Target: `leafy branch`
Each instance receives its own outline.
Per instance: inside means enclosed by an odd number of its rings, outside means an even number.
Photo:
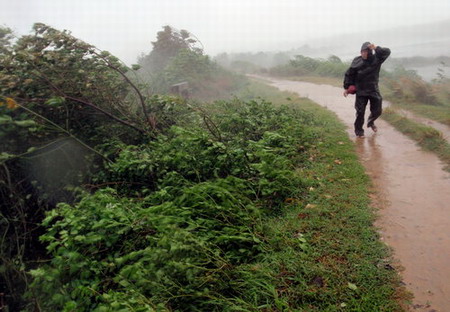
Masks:
[[[79,103],[90,107],[100,112],[110,118],[124,125],[132,128],[137,131],[141,133],[146,133],[145,131],[126,121],[115,116],[96,105],[85,100],[80,99],[69,95],[65,93],[62,89],[55,85],[34,63],[30,61],[30,58],[27,58],[26,60],[28,64],[32,66],[39,74],[33,73],[35,75],[46,82],[56,91],[62,96],[67,99],[69,99]]]
[[[18,106],[26,111],[31,114],[47,122],[52,125],[58,129],[62,132],[66,133],[69,137],[73,139],[82,145],[96,154],[100,156],[107,161],[111,163],[113,162],[107,157],[96,150],[79,139],[71,133],[45,117],[31,110],[24,106],[19,103],[17,103]]]

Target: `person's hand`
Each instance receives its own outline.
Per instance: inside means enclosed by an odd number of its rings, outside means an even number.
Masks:
[[[347,97],[349,93],[347,89],[346,88],[343,94],[344,97]]]
[[[377,45],[376,45],[372,43],[368,46],[369,49],[374,50],[376,49]]]

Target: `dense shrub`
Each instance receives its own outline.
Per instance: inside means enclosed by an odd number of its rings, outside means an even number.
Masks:
[[[327,60],[310,58],[302,55],[298,55],[287,64],[278,66],[271,69],[270,72],[272,74],[282,76],[300,76],[315,75],[327,77],[343,77],[343,76],[348,68],[349,64],[344,63],[336,56],[330,56]]]
[[[412,103],[421,103],[427,105],[440,105],[435,93],[435,90],[432,84],[425,81],[417,74],[417,71],[412,70],[408,70],[401,66],[397,66],[393,71],[383,74],[384,78],[382,81],[383,85],[388,89],[387,97],[395,102]]]
[[[43,223],[49,230],[41,238],[51,256],[51,262],[32,272],[34,279],[29,295],[45,310],[107,311],[126,307],[137,310],[221,311],[233,305],[237,294],[233,289],[231,276],[237,276],[238,267],[254,262],[264,249],[265,234],[262,225],[265,215],[279,213],[287,198],[299,197],[311,183],[293,172],[294,164],[302,158],[297,157],[300,146],[304,147],[313,138],[301,123],[301,114],[285,107],[277,109],[265,101],[244,103],[236,100],[228,105],[220,101],[215,109],[223,111],[212,117],[220,134],[221,141],[201,126],[188,129],[174,126],[170,132],[147,144],[121,147],[115,160],[97,176],[99,188],[93,195],[85,194],[77,205],[62,204],[50,212]],[[235,112],[231,107],[239,107]]]
[[[307,118],[300,112],[285,107],[277,108],[264,101],[243,102],[238,100],[214,103],[210,106],[187,101],[178,97],[147,94],[146,85],[135,80],[134,72],[113,56],[75,38],[67,32],[61,32],[43,24],[35,24],[33,35],[25,36],[1,52],[0,122],[1,126],[0,183],[1,206],[0,291],[7,294],[7,306],[14,310],[26,309],[47,311],[176,310],[212,310],[241,309],[240,292],[233,287],[242,277],[241,266],[248,266],[261,257],[268,241],[262,222],[268,215],[281,214],[285,204],[304,194],[311,181],[295,173],[294,167],[308,158],[305,152],[315,138],[305,125]],[[228,88],[236,87],[235,75],[223,72],[197,49],[179,49],[158,73],[166,87],[180,79],[187,80],[194,91],[216,96],[215,84]],[[184,33],[177,39],[188,39]]]
[[[73,188],[84,183],[89,184],[89,173],[94,172],[103,165],[120,145],[137,144],[151,140],[159,133],[163,133],[175,123],[189,123],[191,111],[183,100],[176,97],[162,96],[143,96],[148,93],[143,84],[138,81],[135,72],[106,51],[100,51],[93,46],[74,37],[67,31],[60,31],[43,24],[35,24],[31,34],[12,41],[9,31],[0,27],[0,39],[4,45],[0,50],[0,208],[0,238],[0,293],[7,294],[6,305],[17,311],[22,303],[21,297],[29,282],[26,271],[37,266],[36,259],[42,261],[45,250],[37,240],[43,230],[39,225],[46,210],[52,209],[60,201],[72,202],[74,198]]]

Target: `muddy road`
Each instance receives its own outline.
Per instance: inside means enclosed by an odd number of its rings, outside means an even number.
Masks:
[[[353,130],[355,113],[353,105],[355,98],[354,94],[344,98],[342,89],[326,85],[319,85],[303,82],[271,79],[267,83],[280,89],[297,93],[333,111],[347,126],[348,134],[355,142],[358,155],[368,174],[373,180],[377,194],[373,204],[380,208],[378,226],[385,242],[393,248],[395,257],[404,269],[402,275],[405,285],[415,296],[411,310],[416,311],[433,311],[446,312],[450,311],[450,173],[443,170],[443,165],[433,153],[423,151],[411,140],[396,130],[385,121],[378,119],[376,123],[379,130],[374,134],[370,128],[365,131],[365,138],[356,139]]]

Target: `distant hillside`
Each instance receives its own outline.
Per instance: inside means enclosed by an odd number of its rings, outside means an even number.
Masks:
[[[366,41],[370,41],[391,48],[393,57],[399,58],[403,57],[422,56],[430,57],[441,56],[450,56],[450,31],[450,19],[445,21],[413,26],[407,26],[362,33],[345,34],[337,36],[323,38],[319,38],[306,42],[300,43],[301,47],[292,51],[307,52],[302,54],[314,57],[326,57],[332,54],[337,55],[346,61],[359,54],[359,49],[362,43]]]
[[[392,53],[385,65],[384,69],[391,70],[400,65],[406,68],[415,70],[426,80],[431,81],[437,77],[437,72],[441,71],[445,76],[450,77],[450,31],[450,19],[440,22],[411,26],[407,26],[362,33],[345,34],[337,36],[320,38],[294,44],[283,44],[283,46],[297,46],[296,48],[273,51],[260,52],[224,53],[217,56],[215,60],[220,64],[229,68],[237,67],[250,73],[249,69],[253,65],[265,68],[285,64],[296,55],[327,59],[332,55],[338,56],[343,62],[350,62],[355,56],[359,55],[359,50],[363,42],[370,41],[391,49]]]

